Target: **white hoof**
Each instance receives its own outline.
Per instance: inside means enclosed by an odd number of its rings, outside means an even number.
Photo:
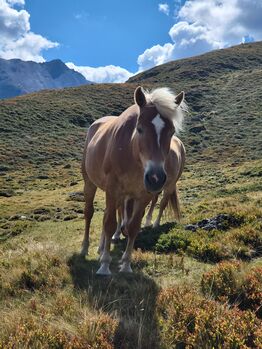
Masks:
[[[112,274],[109,268],[109,263],[101,263],[101,265],[97,272],[96,273],[97,275],[101,275],[108,276],[112,275]]]
[[[120,272],[129,273],[133,273],[131,266],[129,262],[123,262],[123,263],[120,267]]]
[[[155,228],[159,227],[159,222],[157,221],[155,221],[153,225],[153,228]]]
[[[146,223],[145,221],[144,227],[147,227],[152,226],[152,222],[151,219],[146,219]]]
[[[118,237],[119,238],[115,238],[113,237],[111,241],[113,244],[118,244],[116,243],[120,242],[120,238]]]

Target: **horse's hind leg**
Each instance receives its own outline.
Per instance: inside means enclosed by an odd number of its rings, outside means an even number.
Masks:
[[[117,243],[120,239],[121,232],[122,218],[123,216],[121,210],[122,212],[122,208],[120,207],[119,206],[117,213],[118,211],[117,227],[115,232],[112,238],[112,242],[115,243]]]
[[[153,228],[155,228],[159,226],[162,216],[164,211],[167,206],[168,202],[168,194],[167,196],[164,192],[163,197],[160,203],[160,207],[159,210],[158,215],[153,225]]]
[[[144,226],[145,227],[151,226],[152,224],[152,217],[154,209],[158,199],[158,195],[155,195],[152,200],[151,203],[150,208],[147,214],[146,219]]]
[[[89,253],[88,252],[89,242],[89,238],[90,224],[93,216],[94,210],[93,202],[97,188],[90,180],[88,176],[84,174],[84,189],[85,207],[84,211],[85,221],[85,229],[84,238],[82,244],[81,255],[84,256]]]

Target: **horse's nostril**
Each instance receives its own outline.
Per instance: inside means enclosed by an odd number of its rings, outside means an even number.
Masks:
[[[149,183],[150,183],[150,175],[147,173],[145,176],[145,180]]]

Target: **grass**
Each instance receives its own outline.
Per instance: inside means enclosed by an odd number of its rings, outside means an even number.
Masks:
[[[261,106],[260,72],[257,65],[261,58],[261,43],[216,52],[187,61],[154,68],[155,78],[141,75],[139,79],[147,87],[166,84],[187,91],[191,112],[186,118],[185,131],[180,135],[187,149],[187,164],[179,184],[183,216],[180,223],[168,223],[169,217],[165,216],[159,229],[145,228],[137,239],[133,259],[134,275],[118,274],[118,260],[124,249],[124,241],[112,248],[112,278],[97,277],[95,273],[99,266],[97,252],[102,225],[104,194],[98,190],[95,203],[95,214],[92,222],[90,253],[86,259],[80,258],[79,253],[84,231],[83,202],[72,199],[71,193],[81,193],[83,188],[80,167],[86,124],[105,114],[118,114],[130,104],[137,81],[126,84],[86,86],[58,91],[46,91],[0,102],[1,135],[0,142],[0,272],[0,348],[128,348],[132,349],[177,348],[261,348],[261,298],[262,234],[260,137],[259,133]],[[240,224],[232,225],[224,221],[223,230],[215,229],[209,231],[199,228],[194,231],[186,230],[187,226],[218,215],[224,214],[234,218]],[[205,77],[202,72],[207,69],[209,75]],[[194,132],[199,125],[202,132]]]
[[[201,166],[188,166],[180,182],[180,193],[183,206],[183,219],[179,225],[165,224],[156,230],[146,229],[138,238],[133,260],[134,275],[122,275],[118,273],[118,260],[124,247],[123,243],[113,247],[112,278],[102,278],[95,275],[99,265],[96,252],[100,236],[105,194],[98,192],[96,199],[96,210],[91,228],[91,238],[90,255],[84,260],[78,256],[83,235],[84,223],[82,210],[84,203],[68,200],[68,194],[73,191],[81,191],[83,183],[78,176],[78,183],[71,188],[70,183],[51,189],[56,179],[55,174],[50,176],[48,188],[42,187],[33,190],[30,182],[18,195],[7,198],[0,198],[1,215],[0,290],[1,316],[4,320],[0,332],[0,342],[3,348],[17,346],[25,347],[102,348],[162,348],[189,344],[208,348],[212,345],[239,348],[243,345],[249,346],[259,340],[258,330],[260,321],[256,315],[258,309],[227,309],[228,300],[213,297],[212,293],[203,292],[202,278],[215,272],[217,265],[214,252],[210,253],[211,259],[206,259],[183,247],[158,249],[167,236],[176,236],[181,240],[186,236],[196,249],[201,246],[201,239],[207,243],[218,242],[216,251],[222,260],[238,260],[246,265],[241,272],[235,276],[237,280],[252,278],[252,268],[261,266],[261,219],[261,211],[257,204],[261,197],[256,189],[259,177],[250,176],[250,185],[243,201],[243,192],[235,191],[221,195],[221,178],[229,178],[234,183],[245,183],[243,174],[258,167],[258,161],[251,161],[234,167],[224,166],[223,170],[213,166],[204,170]],[[184,295],[187,302],[179,304],[180,314],[188,312],[201,323],[206,315],[210,324],[203,341],[196,329],[188,334],[187,318],[178,318],[181,327],[173,332],[167,327],[172,325],[174,308],[167,307],[168,323],[164,321],[162,298],[167,292]],[[186,224],[192,224],[204,218],[209,218],[221,212],[231,214],[236,213],[245,220],[238,227],[230,227],[224,231],[201,231],[193,232],[185,230]],[[221,332],[216,342],[212,343],[211,336],[218,326],[210,317],[210,311],[230,322],[241,318],[243,329],[236,332],[232,345],[226,333]],[[64,220],[65,215],[75,211],[76,216],[69,220]],[[70,171],[77,173],[78,165],[72,163]],[[252,329],[252,342],[246,333]],[[27,219],[10,218],[17,214]],[[39,216],[48,216],[46,220],[39,220]],[[244,253],[234,252],[241,247]],[[257,248],[259,255],[251,254]],[[253,327],[245,329],[250,321]],[[178,299],[171,304],[176,308]],[[227,253],[226,259],[223,253],[226,247]],[[215,176],[217,170],[221,176]],[[41,212],[38,216],[33,212]],[[245,258],[244,252],[250,257]]]

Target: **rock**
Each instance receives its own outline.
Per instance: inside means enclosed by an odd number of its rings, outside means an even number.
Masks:
[[[6,172],[10,170],[10,168],[9,167],[4,165],[0,165],[0,172]]]
[[[192,127],[188,130],[192,133],[199,133],[206,130],[206,127],[203,125],[200,125]]]
[[[76,181],[72,181],[72,183],[71,181],[69,185],[72,186],[77,185],[79,183]]]
[[[76,208],[75,207],[74,212],[81,214],[84,214],[84,209],[82,208]]]
[[[69,193],[69,196],[67,200],[82,202],[86,201],[84,199],[84,193],[82,192],[71,192],[73,193]]]
[[[194,233],[197,229],[197,226],[192,224],[187,224],[189,225],[186,225],[185,229],[187,230],[194,231]]]
[[[233,227],[237,227],[241,225],[243,223],[244,219],[241,217],[235,216],[231,214],[218,214],[218,215],[209,219],[204,219],[194,224],[192,224],[186,225],[185,229],[188,230],[195,231],[200,228],[208,231],[216,229],[216,230],[220,230],[224,231],[229,229]]]
[[[0,190],[0,198],[1,196],[4,197],[11,197],[15,195],[14,191],[10,189],[10,190],[8,189],[6,190]]]
[[[10,216],[9,221],[24,220],[26,220],[30,218],[24,215],[15,214],[17,215]]]
[[[72,220],[78,217],[76,214],[70,214],[66,216],[65,216],[63,220],[66,221]]]
[[[43,175],[39,175],[35,178],[40,179],[47,179],[50,177],[47,175],[41,174]]]
[[[63,165],[65,166],[62,168],[67,169],[71,168],[71,165],[69,164],[65,164],[67,165]]]
[[[52,218],[48,215],[41,215],[37,217],[36,220],[40,222],[47,221],[45,220],[49,220]]]
[[[39,215],[43,215],[48,214],[50,213],[50,209],[46,208],[38,208],[34,210],[33,213]]]

